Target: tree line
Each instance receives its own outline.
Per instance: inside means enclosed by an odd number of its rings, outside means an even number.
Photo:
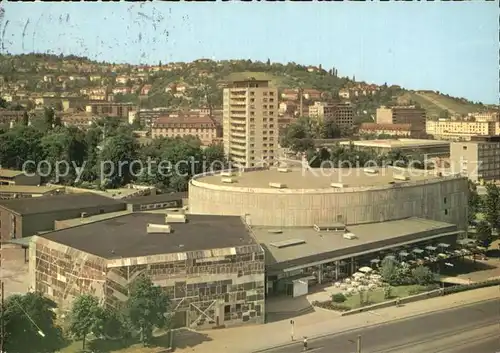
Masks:
[[[160,287],[154,285],[150,278],[144,275],[137,278],[131,285],[129,289],[130,294],[126,302],[116,308],[103,304],[99,298],[88,294],[79,295],[74,301],[68,315],[57,317],[55,313],[57,305],[49,299],[36,292],[10,296],[3,304],[2,315],[4,351],[11,353],[44,353],[55,352],[68,345],[74,340],[81,341],[83,351],[89,346],[95,345],[100,341],[119,341],[122,347],[139,341],[145,347],[153,342],[153,329],[169,329],[172,317],[172,309],[170,300]],[[89,343],[89,337],[94,341]]]
[[[120,123],[117,119],[107,117],[96,121],[85,131],[73,126],[64,126],[52,108],[46,108],[42,116],[24,120],[12,128],[0,128],[0,165],[4,168],[33,172],[37,171],[44,175],[44,181],[66,185],[105,189],[119,187],[131,182],[152,185],[166,191],[185,191],[190,177],[194,174],[204,172],[215,161],[221,161],[213,167],[222,167],[226,162],[222,146],[216,144],[203,149],[200,140],[192,136],[181,138],[160,138],[152,140],[150,144],[141,145],[135,137],[132,126]],[[183,173],[165,170],[160,174],[157,168],[163,162],[168,162],[168,166],[182,165]]]
[[[468,208],[468,221],[470,226],[472,226],[471,232],[471,236],[476,239],[478,245],[488,248],[498,235],[500,228],[500,187],[491,183],[486,184],[486,194],[481,196],[478,194],[477,187],[473,182],[469,181]],[[495,237],[494,231],[497,234]]]

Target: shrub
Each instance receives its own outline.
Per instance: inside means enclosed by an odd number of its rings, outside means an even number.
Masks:
[[[384,299],[391,299],[392,297],[392,287],[389,285],[386,286],[385,285],[383,289],[384,293]]]
[[[422,266],[417,266],[411,270],[411,276],[414,282],[420,285],[426,285],[433,282],[434,277],[433,274],[428,267]]]
[[[327,301],[323,302],[316,301],[312,303],[314,307],[315,306],[325,309],[337,311],[341,311],[342,312],[351,310],[351,308],[345,304],[335,303],[331,301]]]
[[[338,303],[342,303],[346,301],[347,300],[346,296],[342,293],[336,293],[331,296],[333,302]]]

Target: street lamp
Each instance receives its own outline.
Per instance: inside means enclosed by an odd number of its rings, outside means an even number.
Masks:
[[[350,343],[358,345],[357,346],[356,353],[361,353],[361,335],[358,335],[356,341],[352,340],[349,340]]]

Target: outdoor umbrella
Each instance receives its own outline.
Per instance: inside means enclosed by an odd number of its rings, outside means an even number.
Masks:
[[[357,278],[364,277],[364,274],[360,272],[357,272],[353,274],[352,277]]]
[[[428,246],[424,249],[431,251],[435,251],[437,248],[433,246]]]
[[[362,267],[357,271],[364,273],[368,273],[372,271],[372,268],[365,266],[363,267]]]

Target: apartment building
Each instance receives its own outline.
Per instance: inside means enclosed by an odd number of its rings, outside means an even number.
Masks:
[[[414,130],[424,132],[426,129],[426,113],[424,109],[418,108],[414,106],[400,106],[388,107],[382,106],[376,110],[376,124],[411,124]]]
[[[128,121],[128,116],[130,111],[136,111],[136,106],[132,103],[124,103],[102,102],[93,102],[87,104],[85,108],[86,112],[102,116],[116,117],[124,119]]]
[[[61,116],[61,120],[64,126],[74,126],[79,128],[83,130],[89,129],[92,125],[92,123],[99,119],[99,116],[90,113],[84,112],[79,113],[71,114],[65,114]]]
[[[203,115],[193,116],[184,116],[180,115],[178,116],[169,116],[159,117],[153,125],[151,131],[152,138],[171,137],[182,137],[190,135],[197,137],[201,140],[202,144],[207,146],[213,143],[218,136],[218,128],[214,121],[208,116]]]
[[[279,105],[277,88],[270,87],[269,81],[259,80],[232,81],[223,92],[223,141],[225,153],[231,161],[244,167],[262,166],[266,163],[274,164],[277,158],[279,129],[278,120],[278,111]]]
[[[309,107],[309,117],[318,119],[318,120],[323,122],[328,121],[333,121],[341,128],[345,128],[352,127],[354,118],[354,112],[352,106],[348,103],[337,103],[323,102],[317,101]]]
[[[475,182],[500,182],[500,136],[472,136],[471,141],[463,142],[452,142],[450,146],[450,166],[458,172],[459,171],[467,175],[469,179]]]
[[[482,112],[478,112],[470,113],[467,116],[475,119],[475,121],[485,121],[496,122],[500,121],[499,119],[499,115],[498,111],[486,111]]]
[[[362,123],[359,128],[359,135],[373,135],[377,136],[382,135],[394,136],[403,137],[412,137],[416,135],[414,130],[412,130],[412,124],[388,124],[366,123]]]
[[[427,121],[426,126],[426,133],[437,139],[454,140],[461,140],[465,141],[470,140],[474,136],[488,136],[500,134],[500,123],[493,121],[457,121],[441,119],[437,121]]]

